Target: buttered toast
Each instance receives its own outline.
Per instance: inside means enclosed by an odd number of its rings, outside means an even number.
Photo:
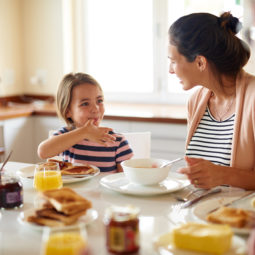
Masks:
[[[53,205],[53,206],[57,211],[62,212],[68,215],[76,213],[81,211],[85,211],[90,208],[92,207],[92,205],[90,201],[86,199],[79,195],[71,189],[66,187],[64,187],[60,189],[50,190],[43,192],[43,196],[49,203]]]
[[[35,211],[34,215],[30,215],[30,216],[26,218],[26,221],[35,223],[35,224],[48,226],[51,227],[59,227],[67,225],[73,224],[83,215],[85,215],[87,210],[92,207],[92,203],[88,200],[84,198],[71,189],[64,187],[64,188],[46,191],[42,193],[43,197],[45,201],[42,208]]]
[[[91,174],[95,173],[95,169],[88,165],[75,165],[69,162],[60,161],[55,159],[48,159],[47,163],[55,162],[59,164],[59,167],[61,171],[61,174],[64,175],[82,174]]]
[[[240,208],[220,207],[219,209],[207,215],[207,220],[210,222],[214,223],[227,224],[233,227],[239,228],[250,227],[255,224],[254,223],[255,217],[255,212],[247,210],[244,210]]]
[[[81,211],[77,213],[71,215],[67,215],[63,213],[57,211],[53,208],[43,208],[39,210],[36,210],[36,215],[39,217],[43,217],[57,220],[62,222],[66,225],[69,225],[75,223],[80,216],[84,215],[84,211]]]
[[[64,227],[66,224],[59,220],[52,219],[44,217],[39,217],[35,215],[30,215],[32,216],[27,217],[26,221],[28,222],[35,223],[37,225],[52,227]]]

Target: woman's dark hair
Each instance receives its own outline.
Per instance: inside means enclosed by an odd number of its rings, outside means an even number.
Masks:
[[[171,25],[168,32],[169,34],[169,40],[170,44],[176,46],[179,52],[186,57],[189,62],[193,62],[198,54],[206,57],[211,67],[217,72],[220,77],[223,74],[229,76],[236,76],[237,74],[249,60],[250,52],[248,45],[243,41],[239,39],[236,35],[240,30],[242,26],[238,19],[232,16],[229,12],[225,12],[220,17],[207,13],[195,13],[181,17]]]

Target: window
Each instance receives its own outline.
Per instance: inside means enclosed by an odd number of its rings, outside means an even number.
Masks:
[[[76,11],[73,15],[76,19],[75,29],[76,35],[76,44],[74,43],[73,53],[76,53],[76,61],[80,62],[79,71],[87,72],[96,78],[102,86],[106,96],[107,100],[158,103],[177,103],[181,104],[185,103],[190,92],[184,92],[178,80],[175,76],[168,73],[168,60],[167,56],[168,34],[168,29],[172,22],[182,15],[194,12],[208,12],[218,15],[224,11],[231,11],[236,17],[242,17],[242,7],[238,0],[215,0],[208,4],[208,1],[200,0],[97,0],[85,0],[80,2],[80,6],[76,5]],[[83,40],[80,38],[83,33]]]

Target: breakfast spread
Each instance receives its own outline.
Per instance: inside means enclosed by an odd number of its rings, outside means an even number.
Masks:
[[[54,162],[59,164],[59,167],[61,171],[62,176],[63,175],[67,175],[82,174],[93,174],[95,173],[95,169],[88,165],[75,165],[69,162],[66,162],[54,159],[48,159],[48,161],[44,163],[46,164],[50,164]]]
[[[173,244],[176,248],[193,251],[202,252],[210,254],[217,254],[219,255],[224,253],[230,249],[233,233],[231,229],[228,225],[208,224],[202,224],[191,222],[182,225],[174,229],[172,233],[172,240]]]
[[[76,192],[69,188],[64,187],[64,188],[46,191],[42,193],[43,197],[46,201],[43,205],[41,209],[35,210],[35,214],[30,216],[25,220],[39,225],[43,225],[53,227],[59,227],[72,224],[78,220],[80,216],[85,215],[87,210],[93,206],[90,201],[77,194]]]
[[[209,222],[223,224],[227,224],[233,227],[240,228],[250,228],[254,227],[255,223],[255,212],[250,210],[245,210],[240,208],[236,208],[226,207],[223,206],[216,210],[217,211],[212,212],[207,215],[207,219]]]

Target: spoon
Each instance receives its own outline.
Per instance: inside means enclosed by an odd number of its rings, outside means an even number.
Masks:
[[[160,166],[158,167],[161,168],[162,168],[172,164],[180,161],[184,159],[183,157],[179,158],[178,158],[168,162],[164,163]]]
[[[0,172],[1,172],[8,161],[13,151],[11,150],[9,154],[2,164],[1,169],[0,167]]]

